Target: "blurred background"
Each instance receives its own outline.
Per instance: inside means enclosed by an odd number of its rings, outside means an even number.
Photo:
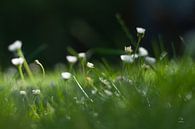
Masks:
[[[108,57],[113,53],[117,55],[117,50],[121,50],[126,46],[130,45],[130,42],[121,27],[116,18],[116,14],[119,13],[133,36],[136,37],[136,33],[135,28],[138,26],[146,28],[147,31],[142,45],[150,50],[150,54],[154,54],[151,47],[163,41],[168,51],[172,52],[173,43],[178,55],[182,53],[185,45],[181,37],[183,37],[189,44],[193,45],[195,40],[195,0],[27,0],[0,0],[0,66],[4,67],[8,65],[11,65],[10,60],[13,54],[7,51],[7,46],[17,40],[23,41],[23,49],[28,60],[31,61],[35,59],[39,59],[49,67],[52,66],[58,62],[66,62],[65,57],[67,53],[67,48],[71,47],[79,52],[90,50],[94,50],[96,57],[103,56]]]

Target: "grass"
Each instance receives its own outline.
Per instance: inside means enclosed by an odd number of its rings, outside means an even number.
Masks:
[[[185,59],[173,60],[165,60],[159,61],[152,67],[145,67],[141,65],[130,64],[123,66],[122,64],[117,67],[107,66],[100,64],[95,65],[95,68],[86,73],[83,73],[76,64],[72,73],[89,97],[88,99],[75,81],[73,77],[68,80],[63,80],[61,77],[61,72],[65,70],[65,68],[59,68],[53,71],[47,72],[47,70],[44,79],[41,73],[34,73],[34,82],[27,78],[23,81],[18,77],[18,73],[13,74],[9,72],[0,73],[0,129],[7,129],[76,129],[132,129],[193,129],[195,125],[194,121],[195,117],[195,100],[194,96],[195,90],[195,63],[189,58],[183,58]],[[40,94],[34,95],[31,91],[35,89],[40,89]],[[19,94],[21,90],[25,90],[28,94],[24,95]]]
[[[35,62],[36,67],[34,69],[30,68],[22,52],[22,41],[16,41],[7,48],[13,52],[17,52],[19,58],[12,59],[12,63],[19,69],[19,73],[12,70],[0,73],[0,129],[90,129],[191,129],[195,128],[194,118],[195,120],[195,101],[194,94],[195,90],[194,86],[195,82],[195,64],[193,60],[187,56],[179,59],[170,60],[166,58],[168,53],[155,49],[159,56],[157,59],[148,56],[148,51],[140,45],[145,34],[145,29],[140,27],[136,28],[137,32],[137,42],[133,39],[121,18],[118,14],[117,19],[128,37],[134,45],[133,48],[131,46],[125,47],[125,51],[121,52],[121,62],[116,65],[111,65],[104,60],[103,63],[94,63],[87,62],[87,57],[86,53],[77,54],[73,49],[68,48],[69,53],[74,56],[67,56],[68,66],[61,66],[52,71],[45,70],[41,62],[37,60]],[[25,69],[26,73],[22,73]]]

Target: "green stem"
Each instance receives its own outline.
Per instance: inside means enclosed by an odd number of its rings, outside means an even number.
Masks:
[[[86,97],[92,102],[93,102],[93,101],[84,90],[74,75],[73,77],[74,79],[77,84]]]
[[[128,73],[128,64],[124,62],[123,63],[123,72],[122,70],[123,76],[126,76],[126,73]]]
[[[84,77],[85,75],[85,62],[87,61],[83,60],[82,63],[82,68]]]
[[[138,40],[136,46],[135,53],[134,51],[134,56],[135,56],[135,55],[138,51],[142,37],[140,36],[138,36]],[[138,61],[138,65],[139,63],[138,67],[142,64]],[[136,57],[134,57],[132,57],[134,58]]]
[[[45,78],[45,70],[42,64],[37,60],[35,60],[35,63],[40,66],[42,70],[43,78]]]
[[[73,73],[73,65],[75,64],[71,63],[70,63],[69,67],[69,71]]]
[[[85,59],[82,59],[80,60],[81,64],[81,70],[82,68],[81,73],[82,71],[84,77],[86,75],[85,71],[85,67],[86,61]]]
[[[20,58],[21,56],[24,60],[24,68],[25,68],[27,73],[31,79],[33,79],[33,75],[26,60],[21,49],[17,49],[19,50],[17,52]]]
[[[22,80],[24,81],[24,77],[22,69],[22,65],[19,65],[18,68],[19,73]]]
[[[134,54],[136,54],[138,50],[142,37],[140,36],[138,36],[138,40],[136,46],[136,48]]]

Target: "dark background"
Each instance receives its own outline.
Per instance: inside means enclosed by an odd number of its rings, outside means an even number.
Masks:
[[[10,62],[11,57],[13,57],[12,53],[8,52],[7,46],[16,40],[23,40],[23,49],[29,61],[32,61],[37,58],[49,66],[51,66],[58,62],[65,62],[65,58],[67,51],[67,47],[70,46],[79,52],[80,51],[86,51],[93,48],[116,49],[116,51],[130,44],[130,42],[122,30],[115,17],[116,13],[120,13],[123,19],[133,36],[136,36],[135,27],[140,26],[146,28],[147,32],[142,45],[151,51],[151,41],[158,41],[160,35],[169,51],[171,51],[171,42],[173,42],[176,48],[177,53],[181,53],[183,49],[183,46],[178,36],[192,35],[195,28],[195,0],[0,0],[0,66],[7,66]],[[109,53],[103,52],[99,52],[99,55],[104,56],[110,56]]]

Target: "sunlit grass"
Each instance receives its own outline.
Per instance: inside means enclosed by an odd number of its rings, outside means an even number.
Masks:
[[[78,53],[69,48],[70,55],[66,55],[66,64],[57,65],[55,69],[49,71],[45,69],[41,61],[35,59],[34,67],[30,67],[22,51],[22,41],[17,41],[8,47],[11,51],[17,53],[17,57],[12,60],[12,64],[16,67],[0,73],[0,129],[78,129],[166,129],[193,129],[195,126],[194,122],[195,104],[194,91],[195,93],[195,63],[190,57],[183,57],[179,59],[168,59],[166,52],[162,52],[159,57],[154,58],[150,56],[150,52],[144,48],[140,46],[145,34],[145,28],[137,28],[137,41],[135,46],[124,47],[125,49],[118,57],[117,63],[110,64],[105,61],[97,63],[88,62],[88,54],[84,52]],[[125,25],[120,22],[123,26]]]
[[[65,81],[61,76],[62,68],[55,71],[47,72],[45,77],[43,78],[42,74],[36,74],[33,81],[27,79],[23,81],[16,76],[12,78],[9,78],[10,75],[6,74],[1,74],[0,97],[0,127],[3,129],[9,128],[20,129],[35,129],[72,128],[97,129],[128,128],[138,129],[142,128],[147,129],[155,128],[162,129],[173,129],[191,128],[195,127],[194,121],[195,105],[194,93],[195,75],[195,65],[191,59],[184,59],[177,61],[162,61],[157,63],[153,68],[149,67],[140,67],[136,65],[129,64],[128,68],[124,71],[121,71],[122,65],[114,69],[110,65],[110,70],[99,64],[96,65],[95,70],[91,70],[87,75],[82,73],[82,70],[76,68],[75,64],[75,71],[71,73],[76,77],[83,89],[89,97],[88,99],[78,86],[73,77]],[[33,94],[32,90],[40,90],[40,94]],[[26,91],[26,95],[19,94],[21,90]]]

